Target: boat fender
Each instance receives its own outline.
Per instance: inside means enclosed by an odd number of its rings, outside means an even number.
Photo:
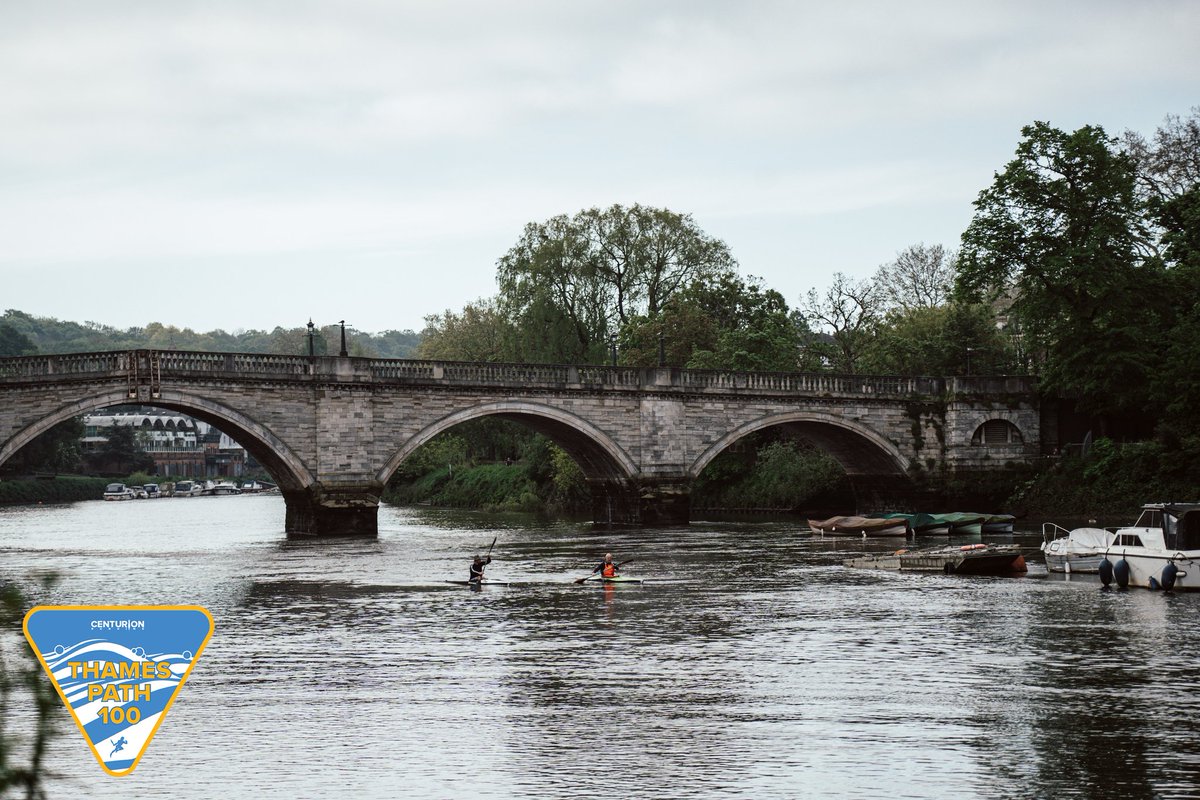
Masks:
[[[1161,584],[1164,590],[1169,591],[1174,588],[1179,572],[1178,568],[1173,562],[1169,562],[1164,567],[1161,574]]]
[[[1105,556],[1098,565],[1098,573],[1103,586],[1108,587],[1111,583],[1113,579],[1113,563]]]
[[[960,551],[969,551],[979,549],[986,549],[987,545],[980,543],[982,544],[964,545],[960,547]]]
[[[1148,588],[1152,591],[1156,591],[1161,588],[1159,583],[1157,579],[1152,576],[1148,578]]]
[[[1124,589],[1128,587],[1130,578],[1130,564],[1122,557],[1114,566],[1114,578],[1119,588]]]
[[[1064,573],[1069,574],[1072,572],[1071,563],[1069,559],[1064,559]]]

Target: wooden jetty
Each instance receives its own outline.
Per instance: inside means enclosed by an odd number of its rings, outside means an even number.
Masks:
[[[868,555],[843,561],[846,567],[900,571],[941,572],[948,574],[1001,575],[1025,573],[1027,569],[1021,548],[1016,545],[995,545],[978,544],[959,547],[938,547],[916,550],[899,550],[892,553]]]

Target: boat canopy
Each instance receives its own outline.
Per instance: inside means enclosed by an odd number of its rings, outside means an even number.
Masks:
[[[1168,550],[1200,550],[1200,504],[1180,504],[1163,506],[1164,522],[1163,526],[1165,545]]]

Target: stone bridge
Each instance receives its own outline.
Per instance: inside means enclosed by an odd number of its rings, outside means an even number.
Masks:
[[[932,475],[946,476],[1028,462],[1039,454],[1042,437],[1038,398],[1031,378],[926,378],[706,371],[659,368],[505,364],[138,350],[0,359],[0,464],[52,425],[106,406],[132,402],[187,413],[230,434],[274,476],[285,497],[287,534],[375,533],[380,492],[399,465],[423,443],[467,420],[491,415],[512,420],[548,436],[573,456],[587,477],[597,524],[664,525],[688,522],[691,483],[717,455],[752,432],[781,425],[825,450],[845,468],[862,511],[913,500],[914,487]]]

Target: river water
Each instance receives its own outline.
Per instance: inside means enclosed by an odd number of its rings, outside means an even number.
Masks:
[[[62,581],[38,602],[50,604],[200,604],[212,611],[217,631],[136,771],[123,779],[104,775],[64,713],[46,761],[55,773],[49,797],[131,798],[651,797],[1200,798],[1200,595],[1100,591],[1094,576],[1049,577],[1036,554],[1027,578],[895,574],[845,569],[840,560],[863,551],[861,541],[815,538],[794,524],[697,523],[681,529],[610,532],[523,517],[383,507],[377,541],[288,541],[282,536],[283,504],[277,497],[251,496],[0,509],[0,578],[24,582],[37,572],[55,571]],[[497,538],[489,577],[523,583],[474,591],[442,582],[465,578],[470,558]],[[574,585],[608,549],[645,585]],[[1014,540],[1035,548],[1041,536],[1017,533]]]

